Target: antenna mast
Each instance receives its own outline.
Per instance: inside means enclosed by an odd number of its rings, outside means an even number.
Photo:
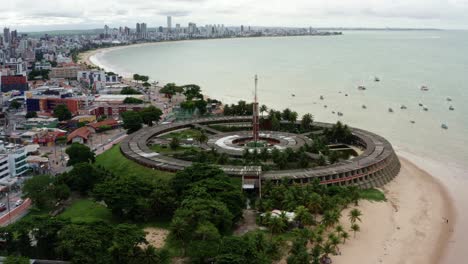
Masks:
[[[256,144],[259,139],[259,111],[257,97],[258,75],[255,75],[255,89],[254,94],[253,113],[253,139]]]

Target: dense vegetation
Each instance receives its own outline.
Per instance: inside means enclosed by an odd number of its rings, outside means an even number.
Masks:
[[[357,187],[342,187],[334,186],[328,187],[320,185],[318,181],[305,185],[291,185],[286,180],[278,186],[268,182],[263,186],[263,197],[256,204],[258,211],[265,212],[259,219],[260,224],[267,226],[272,235],[280,235],[290,231],[293,235],[293,244],[289,249],[288,264],[315,263],[328,263],[329,255],[339,253],[339,245],[345,243],[350,237],[349,232],[353,232],[355,236],[360,229],[359,223],[362,217],[361,211],[355,208],[349,210],[347,217],[350,223],[348,231],[342,224],[342,210],[352,204],[357,205],[362,193]],[[271,212],[272,208],[281,210],[281,214],[275,216]],[[292,220],[287,216],[286,212],[294,212]]]
[[[121,114],[123,122],[123,127],[127,130],[128,134],[135,132],[142,128],[143,124],[150,126],[152,126],[154,122],[159,122],[163,114],[162,110],[153,106],[149,106],[138,111],[126,111]]]
[[[64,121],[69,120],[72,118],[72,114],[66,105],[62,104],[60,104],[56,106],[53,112],[54,116],[60,121]]]

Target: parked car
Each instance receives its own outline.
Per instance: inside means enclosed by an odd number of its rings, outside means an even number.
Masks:
[[[4,203],[0,203],[0,212],[2,212],[6,210],[7,210],[7,208],[5,204]]]
[[[16,201],[15,204],[16,207],[20,206],[24,201],[21,199],[20,199]]]

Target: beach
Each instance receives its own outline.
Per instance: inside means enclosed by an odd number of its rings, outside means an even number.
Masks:
[[[437,124],[432,127],[433,118],[426,118],[424,112],[406,110],[404,116],[398,112],[391,115],[384,112],[389,117],[385,118],[377,111],[355,111],[351,103],[338,98],[338,91],[329,92],[321,91],[325,96],[329,109],[332,99],[348,110],[343,122],[381,134],[393,143],[402,163],[402,169],[398,177],[383,188],[389,201],[380,203],[363,201],[360,206],[364,216],[360,232],[340,247],[342,255],[333,258],[335,263],[463,263],[466,255],[465,245],[468,241],[468,237],[463,224],[468,218],[468,197],[465,193],[468,186],[468,174],[461,147],[458,134],[448,134],[455,131],[464,131],[463,124],[454,120],[462,120],[456,115],[462,115],[462,110],[446,117],[453,126],[449,132],[441,131]],[[81,54],[81,61],[122,74],[127,78],[129,74],[114,69],[114,65],[98,59],[101,55],[115,49],[122,49],[129,46],[117,47],[91,51]],[[306,107],[313,113],[317,120],[332,122],[336,117],[324,112],[321,105],[310,104],[313,99],[305,96],[299,96],[305,101],[287,107]],[[217,95],[233,93],[231,88],[226,91],[206,91],[209,97],[225,99]],[[401,119],[410,115],[418,120],[416,127],[408,122],[400,122]],[[285,95],[277,94],[272,92],[271,96],[282,98],[286,105],[291,100]],[[172,79],[164,72],[153,75],[147,71],[140,73]],[[261,99],[270,105],[271,98],[266,94]],[[375,97],[355,96],[361,100],[369,100]],[[376,118],[373,113],[386,123],[373,122]],[[378,108],[370,102],[366,102],[368,108]],[[433,98],[417,97],[413,100],[428,100]],[[186,67],[185,72],[191,72],[194,67]],[[434,145],[436,138],[443,141],[439,144]],[[139,45],[155,45],[155,43],[148,43]],[[243,97],[232,95],[237,100]],[[271,103],[277,108],[279,103]],[[380,87],[377,91],[386,92]],[[356,115],[351,117],[351,112]]]
[[[359,207],[363,214],[361,226],[361,231],[356,234],[356,239],[350,231],[351,238],[344,245],[340,246],[341,255],[333,257],[333,264],[363,264],[388,263],[392,264],[403,263],[420,263],[429,264],[443,263],[442,258],[454,228],[455,220],[455,212],[451,199],[443,185],[435,178],[406,159],[400,157],[402,167],[398,176],[391,182],[382,188],[387,198],[387,202],[377,202],[361,201]],[[347,215],[349,208],[343,212],[342,224],[349,230],[349,222]]]

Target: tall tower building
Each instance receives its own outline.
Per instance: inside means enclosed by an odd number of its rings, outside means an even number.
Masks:
[[[172,18],[171,16],[167,16],[167,30],[168,32],[172,32]]]
[[[252,122],[253,132],[253,141],[256,142],[259,140],[259,110],[258,103],[257,92],[258,78],[256,74],[255,76],[255,90],[253,108],[253,118]]]
[[[104,27],[104,32],[105,38],[108,38],[109,36],[109,27],[110,26],[106,25]]]
[[[10,29],[5,27],[3,33],[3,40],[6,45],[10,43]]]
[[[141,23],[141,37],[144,39],[148,38],[147,37],[147,24],[145,23]]]
[[[136,32],[137,38],[140,38],[141,36],[141,27],[140,23],[137,23],[136,26]]]

